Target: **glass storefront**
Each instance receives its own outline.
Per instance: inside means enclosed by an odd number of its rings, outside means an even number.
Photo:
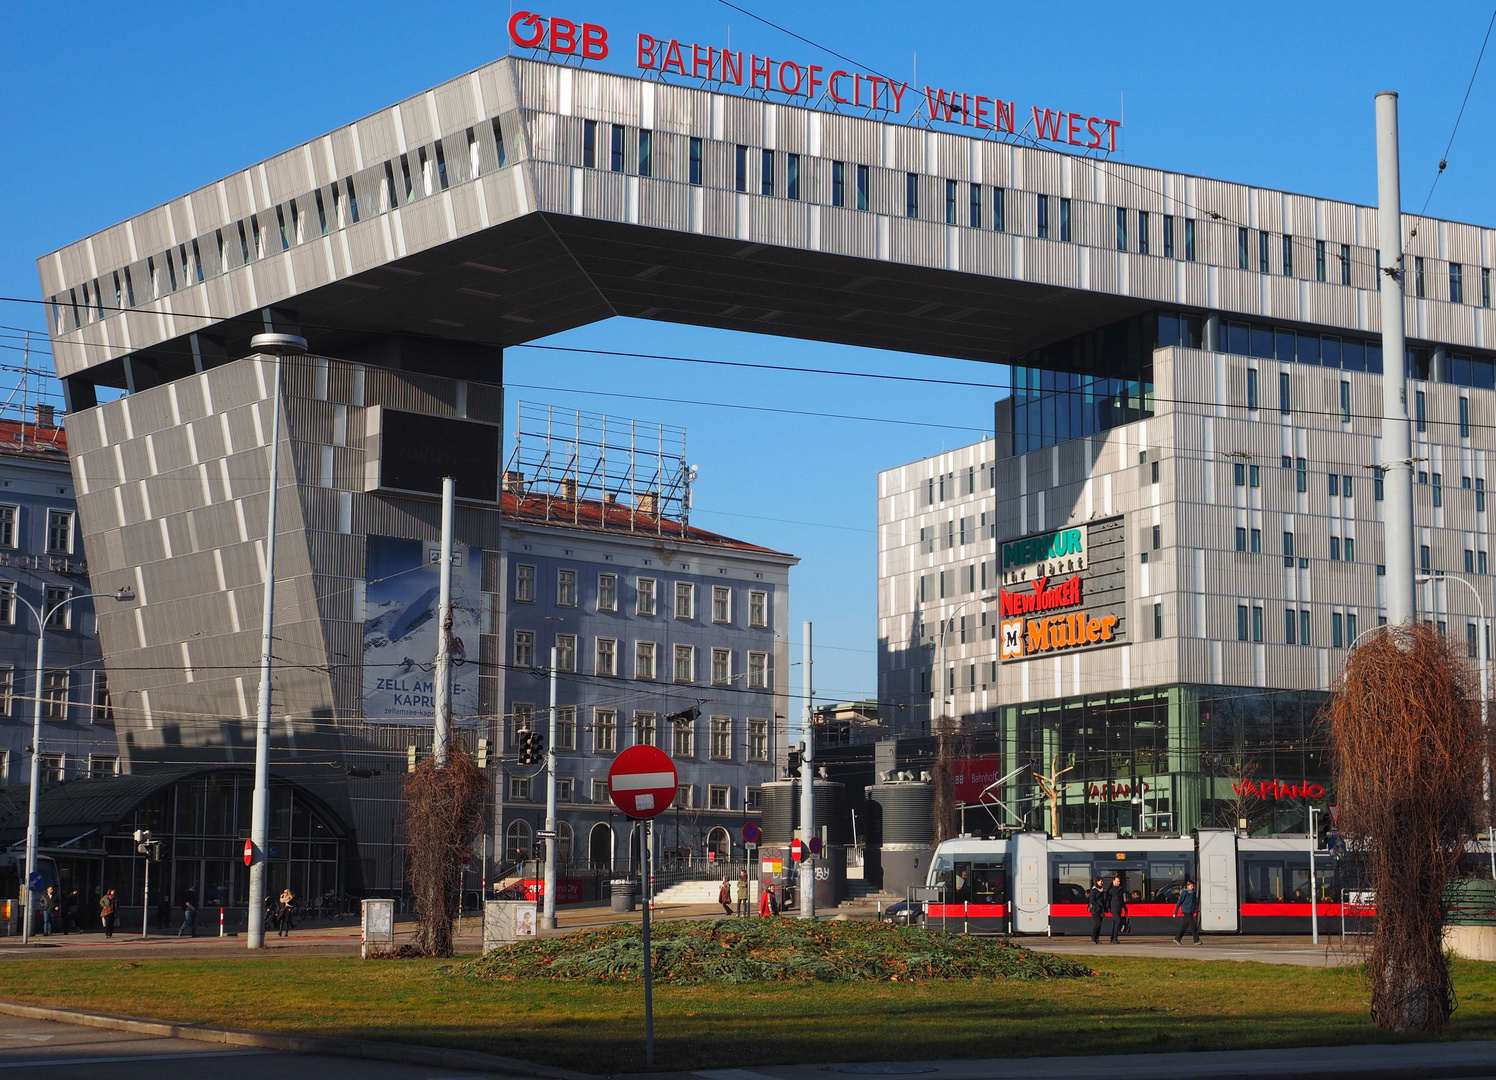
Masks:
[[[1253,688],[1183,685],[1058,699],[1007,706],[998,713],[1008,768],[1028,767],[1004,789],[1007,803],[1032,829],[1051,829],[1051,807],[1034,776],[1055,777],[1059,792],[1059,832],[1103,832],[1186,832],[1199,826],[1244,827],[1252,834],[1306,831],[1308,805],[1324,806],[1330,789],[1330,761],[1325,730],[1316,717],[1329,695],[1318,691],[1275,691]]]

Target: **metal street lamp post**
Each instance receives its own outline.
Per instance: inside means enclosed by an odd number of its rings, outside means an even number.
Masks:
[[[948,620],[943,617],[939,642],[940,687],[939,708],[939,716],[945,716],[947,703],[950,696],[950,688],[948,684],[946,661],[946,638],[950,627],[960,616],[963,611],[974,602],[989,604],[999,599],[999,593],[988,592],[973,600],[966,600],[958,606]],[[931,734],[936,716],[932,708],[931,725]]]
[[[45,665],[45,632],[47,623],[65,607],[75,601],[109,596],[121,602],[133,601],[137,595],[131,587],[125,586],[113,593],[92,593],[67,597],[47,610],[44,599],[41,612],[19,596],[11,597],[28,609],[38,621],[38,636],[36,666],[36,683],[33,704],[33,731],[26,847],[26,871],[23,892],[25,903],[23,911],[23,943],[29,942],[32,928],[31,876],[35,873],[38,842],[38,801],[40,774],[41,733],[44,691]]]

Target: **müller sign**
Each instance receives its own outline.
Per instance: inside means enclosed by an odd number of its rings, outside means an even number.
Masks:
[[[638,69],[729,87],[802,98],[810,106],[824,94],[837,104],[866,108],[893,116],[902,115],[907,107],[925,111],[930,120],[1012,135],[1031,126],[1015,127],[1019,113],[1016,103],[997,96],[928,86],[910,95],[911,84],[870,72],[832,68],[818,64],[751,53],[638,33],[634,58]],[[609,33],[605,27],[519,10],[508,21],[509,38],[519,47],[586,60],[603,60],[609,56]],[[1083,148],[1114,151],[1120,121],[1031,105],[1033,136],[1040,140]]]

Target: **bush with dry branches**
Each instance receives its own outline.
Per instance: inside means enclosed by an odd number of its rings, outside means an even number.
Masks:
[[[414,898],[418,925],[417,945],[422,956],[449,957],[453,954],[453,916],[460,902],[459,887],[460,860],[480,831],[488,787],[487,780],[464,749],[454,745],[441,769],[429,758],[422,760],[405,782],[406,872]]]
[[[1428,626],[1401,627],[1370,637],[1351,652],[1328,709],[1334,745],[1334,779],[1338,804],[1337,823],[1343,836],[1366,853],[1377,915],[1367,958],[1373,1020],[1378,1027],[1399,1032],[1433,1032],[1445,1029],[1455,1004],[1442,939],[1441,896],[1476,825],[1480,799],[1482,738],[1478,694],[1469,664]]]

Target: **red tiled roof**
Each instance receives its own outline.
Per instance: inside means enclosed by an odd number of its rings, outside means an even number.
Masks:
[[[68,452],[65,430],[60,426],[40,427],[33,423],[0,418],[0,454],[36,456],[47,458],[55,457],[59,460],[66,460]]]
[[[627,534],[644,538],[674,539],[702,545],[775,555],[790,558],[794,557],[767,547],[752,544],[691,526],[683,527],[679,521],[645,514],[625,504],[608,505],[595,500],[574,501],[534,494],[519,495],[506,491],[502,497],[502,514],[505,519],[558,527]]]

